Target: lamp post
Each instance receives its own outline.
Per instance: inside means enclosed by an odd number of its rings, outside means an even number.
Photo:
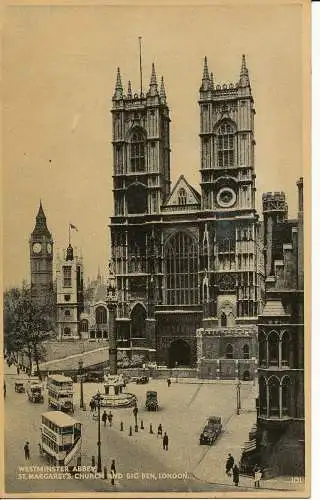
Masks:
[[[236,387],[237,403],[237,415],[241,414],[240,413],[241,405],[241,397],[240,390],[241,384],[239,380]]]
[[[83,390],[83,371],[82,373],[83,365],[83,360],[79,360],[78,362],[79,366],[80,388],[80,409],[84,409],[84,405]]]
[[[99,391],[97,392],[96,398],[98,410],[98,436],[97,447],[98,451],[97,466],[97,472],[102,472],[101,453],[101,425],[100,421],[101,395]]]

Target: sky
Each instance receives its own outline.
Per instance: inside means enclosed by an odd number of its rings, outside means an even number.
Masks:
[[[25,6],[7,7],[3,29],[2,48],[3,106],[2,131],[3,284],[5,288],[20,284],[25,279],[29,280],[29,240],[41,198],[49,229],[53,235],[55,250],[65,248],[68,242],[68,224],[73,223],[80,230],[72,234],[72,244],[82,249],[85,278],[96,276],[99,266],[106,275],[109,252],[109,219],[113,211],[112,184],[111,110],[117,67],[119,65],[124,86],[131,80],[134,92],[139,90],[139,49],[138,36],[142,36],[143,86],[148,88],[153,60],[159,80],[163,75],[171,117],[171,176],[173,185],[182,172],[197,189],[199,185],[199,91],[205,54],[216,84],[239,81],[242,54],[246,54],[256,112],[255,120],[257,209],[261,212],[261,194],[266,191],[286,191],[290,216],[296,217],[297,208],[297,179],[303,175],[305,108],[302,8],[298,5],[273,5],[254,2],[246,5],[170,6]]]

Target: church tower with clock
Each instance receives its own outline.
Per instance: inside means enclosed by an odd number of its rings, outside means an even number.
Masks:
[[[36,223],[29,240],[30,256],[31,284],[31,291],[33,299],[39,303],[43,303],[53,292],[53,241],[52,236],[47,226],[46,218],[41,201],[36,219]]]

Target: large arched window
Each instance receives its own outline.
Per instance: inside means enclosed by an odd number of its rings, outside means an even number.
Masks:
[[[258,337],[259,349],[259,363],[261,367],[266,367],[267,365],[267,339],[265,334],[263,331],[259,331]]]
[[[290,406],[291,386],[291,382],[289,377],[285,376],[282,380],[282,416],[285,416],[290,415]]]
[[[140,304],[136,304],[132,310],[131,315],[131,337],[134,338],[141,338],[146,336],[146,311],[144,307]]]
[[[235,137],[233,128],[231,124],[226,121],[224,121],[217,130],[217,158],[219,167],[227,167],[234,166],[235,158]]]
[[[186,205],[187,201],[187,197],[186,192],[184,188],[181,188],[178,193],[178,204],[181,205]]]
[[[144,185],[140,183],[135,183],[130,185],[128,189],[126,194],[127,202],[127,209],[129,214],[139,214],[147,212],[147,191]]]
[[[279,364],[279,337],[277,333],[275,332],[271,332],[268,337],[268,345],[269,365],[276,366],[280,365]]]
[[[269,416],[272,417],[279,417],[280,415],[280,409],[279,394],[280,382],[278,378],[273,376],[269,379],[268,383],[269,389]]]
[[[228,344],[226,348],[226,358],[229,359],[233,359],[233,346],[230,344]]]
[[[96,321],[97,325],[104,324],[108,323],[107,322],[107,313],[106,308],[102,306],[98,306],[96,309]]]
[[[281,358],[282,365],[287,366],[289,365],[289,359],[290,341],[288,332],[284,332],[282,336],[282,360]]]
[[[145,170],[145,138],[143,132],[140,130],[135,130],[131,137],[130,150],[130,166],[132,172],[140,172]]]
[[[262,415],[267,415],[267,393],[266,382],[264,377],[260,377],[259,380],[259,414]]]
[[[172,236],[166,245],[165,252],[166,291],[166,298],[167,304],[176,305],[198,304],[198,247],[194,238],[184,232],[179,232]]]

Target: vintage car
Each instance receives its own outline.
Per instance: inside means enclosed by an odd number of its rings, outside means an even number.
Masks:
[[[220,434],[222,430],[221,417],[212,416],[208,418],[207,422],[200,435],[200,445],[206,444],[207,445],[212,445]]]
[[[157,392],[155,391],[147,391],[146,395],[146,399],[145,406],[148,411],[158,411],[159,407],[158,403]]]
[[[145,384],[149,382],[149,377],[147,376],[141,376],[137,378],[136,381],[137,384]]]
[[[23,383],[21,382],[15,382],[15,392],[19,393],[23,393],[25,392],[25,388]]]

